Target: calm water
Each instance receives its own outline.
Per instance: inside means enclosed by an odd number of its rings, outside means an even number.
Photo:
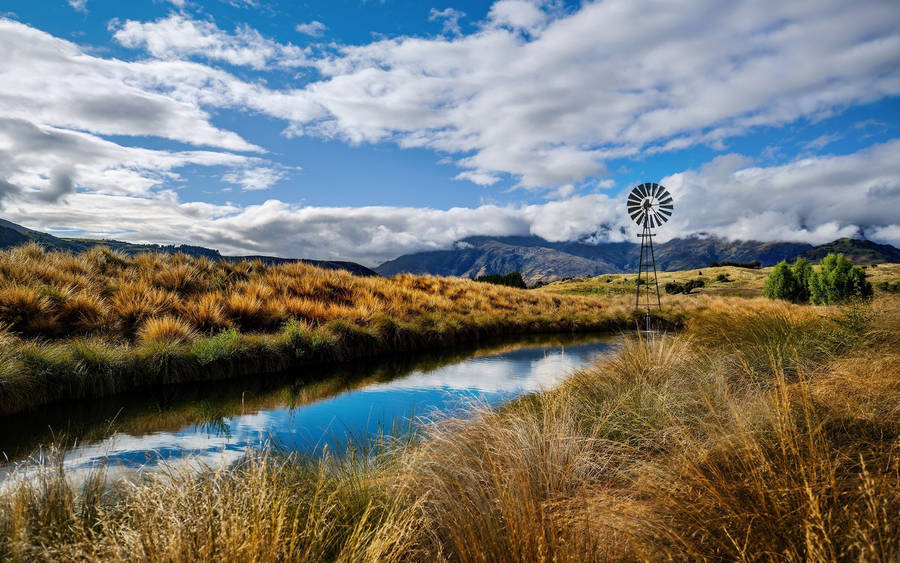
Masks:
[[[64,461],[68,474],[76,476],[103,462],[113,474],[152,468],[168,462],[185,460],[212,466],[233,463],[249,449],[275,444],[288,449],[316,455],[326,448],[340,449],[350,437],[358,444],[382,432],[401,433],[412,420],[459,412],[474,403],[495,405],[520,395],[551,387],[594,358],[610,351],[614,341],[607,335],[555,336],[524,337],[511,341],[497,341],[477,347],[329,368],[310,368],[303,373],[162,389],[72,405],[46,407],[31,415],[0,419],[0,461],[10,460],[0,467],[0,478],[18,464],[41,458],[40,445],[53,441],[67,443]]]

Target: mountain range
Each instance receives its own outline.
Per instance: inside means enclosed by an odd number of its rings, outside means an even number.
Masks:
[[[529,286],[564,278],[637,271],[641,245],[631,242],[609,242],[593,243],[574,241],[553,242],[534,236],[509,236],[503,237],[473,236],[457,241],[451,249],[420,252],[401,256],[371,269],[353,262],[317,260],[263,256],[224,256],[214,249],[190,245],[140,244],[114,240],[56,237],[0,218],[0,249],[35,242],[51,250],[79,252],[101,245],[129,254],[144,252],[183,253],[218,260],[258,259],[268,263],[300,261],[330,269],[342,269],[358,275],[370,276],[375,275],[392,276],[400,273],[429,274],[474,278],[486,274],[502,274],[519,271]],[[661,270],[681,270],[707,267],[710,262],[760,262],[762,266],[771,266],[784,259],[792,260],[801,256],[815,263],[829,253],[843,253],[856,264],[900,262],[900,250],[892,246],[861,239],[842,238],[819,246],[795,242],[730,241],[713,237],[696,236],[669,240],[654,246],[657,267]]]
[[[529,286],[562,278],[637,271],[641,245],[631,242],[590,243],[570,241],[551,242],[538,237],[489,237],[477,236],[459,240],[452,249],[421,252],[402,256],[374,268],[380,275],[388,276],[404,273],[449,275],[473,278],[485,274],[500,274],[519,271]],[[653,246],[657,267],[661,270],[681,270],[707,267],[712,261],[749,262],[759,261],[763,267],[773,265],[782,260],[802,256],[815,263],[830,252],[843,252],[856,264],[900,262],[900,250],[892,246],[879,244],[867,240],[843,238],[817,247],[807,243],[787,242],[732,241],[719,238],[699,236],[672,240]]]

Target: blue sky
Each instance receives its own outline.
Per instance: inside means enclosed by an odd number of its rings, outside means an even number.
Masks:
[[[824,242],[842,235],[900,244],[900,41],[900,12],[891,1],[823,2],[784,6],[782,2],[692,2],[505,0],[482,2],[212,0],[208,1],[11,0],[4,3],[0,23],[0,101],[0,215],[38,230],[139,241],[203,244],[225,252],[356,260],[371,265],[407,252],[450,247],[457,239],[476,234],[532,234],[555,240],[622,240],[634,237],[623,206],[625,192],[642,181],[664,182],[676,198],[676,212],[661,238],[703,233],[730,238]]]

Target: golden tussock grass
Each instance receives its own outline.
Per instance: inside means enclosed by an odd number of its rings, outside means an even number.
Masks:
[[[900,301],[885,297],[871,306],[824,309],[761,301],[711,300],[679,334],[645,340],[627,338],[616,354],[574,374],[558,387],[494,409],[478,408],[471,416],[435,421],[409,442],[386,442],[369,451],[309,460],[279,453],[253,454],[232,470],[173,471],[139,482],[74,489],[52,465],[38,478],[10,487],[0,497],[0,556],[23,559],[401,561],[769,561],[897,561],[900,552]]]
[[[93,397],[139,385],[228,377],[281,370],[300,362],[334,362],[382,354],[441,347],[503,334],[618,329],[633,325],[635,317],[627,297],[606,299],[521,290],[457,279],[432,276],[358,277],[341,270],[327,270],[301,263],[266,265],[260,261],[218,262],[183,255],[139,254],[134,257],[97,247],[76,256],[59,252],[47,252],[33,244],[0,252],[0,323],[13,343],[0,370],[0,414],[8,414],[56,401]],[[116,350],[108,364],[99,361],[86,369],[75,370],[68,342],[70,338],[99,340]],[[660,316],[674,327],[685,321],[687,311],[707,306],[703,299],[670,299]],[[23,347],[32,351],[28,357],[14,352]],[[220,338],[222,331],[237,331]]]

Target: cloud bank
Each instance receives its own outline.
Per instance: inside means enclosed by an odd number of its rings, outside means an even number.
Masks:
[[[182,11],[154,21],[114,21],[109,25],[113,40],[136,53],[135,61],[106,57],[22,23],[0,18],[0,136],[0,203],[4,215],[34,228],[62,226],[138,241],[199,243],[230,251],[357,260],[371,265],[410,251],[447,247],[460,237],[476,234],[534,234],[553,240],[587,237],[616,240],[632,236],[620,198],[598,193],[572,197],[576,186],[590,180],[602,187],[609,159],[642,157],[704,144],[724,153],[729,139],[756,129],[823,117],[853,105],[900,95],[900,10],[886,1],[791,3],[769,0],[721,3],[710,0],[678,5],[636,0],[605,0],[567,13],[551,1],[499,0],[468,35],[458,26],[463,13],[436,11],[431,16],[445,27],[440,37],[394,37],[360,45],[301,47],[273,40],[244,25],[230,30]],[[744,155],[723,154],[701,167],[660,178],[676,197],[676,213],[664,236],[705,232],[738,238],[823,241],[859,232],[878,240],[900,243],[896,212],[900,188],[896,140],[846,155],[821,155],[763,168]],[[214,122],[221,110],[259,115],[283,125],[285,134],[429,149],[458,166],[457,179],[489,187],[506,177],[553,200],[543,204],[437,209],[390,207],[311,207],[262,197],[249,206],[182,200],[177,190],[183,167],[212,167],[224,185],[259,191],[290,180],[290,174],[261,146]],[[305,71],[288,86],[270,87],[266,74]],[[183,148],[166,150],[141,147],[149,137]],[[835,139],[823,135],[807,148],[825,151]],[[297,26],[300,34],[325,30],[313,22]]]

